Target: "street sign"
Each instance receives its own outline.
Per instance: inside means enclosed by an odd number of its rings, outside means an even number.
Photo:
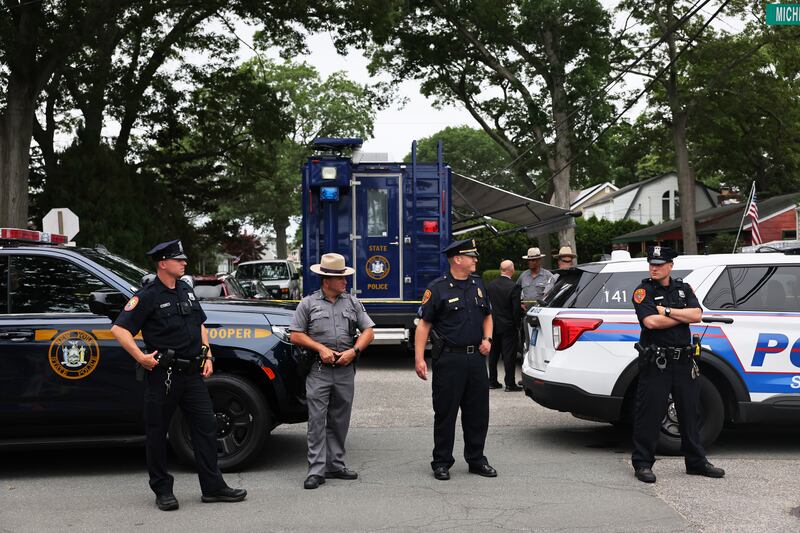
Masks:
[[[71,242],[79,232],[79,219],[77,215],[68,208],[53,208],[43,217],[42,222],[43,231],[50,233],[56,233],[66,235]]]

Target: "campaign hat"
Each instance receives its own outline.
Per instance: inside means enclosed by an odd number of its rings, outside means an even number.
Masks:
[[[345,259],[341,254],[335,253],[326,253],[321,258],[320,263],[311,265],[309,270],[321,276],[333,277],[342,276],[347,276],[352,275],[355,271],[354,269],[346,266]]]

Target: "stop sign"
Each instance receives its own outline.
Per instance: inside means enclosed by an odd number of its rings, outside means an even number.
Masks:
[[[66,235],[71,242],[79,232],[79,219],[77,215],[68,208],[53,208],[43,218],[43,231],[49,233],[54,233]]]

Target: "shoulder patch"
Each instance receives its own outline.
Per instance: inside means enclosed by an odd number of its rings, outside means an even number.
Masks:
[[[642,302],[645,298],[647,293],[645,289],[643,288],[639,288],[634,291],[633,298],[633,300],[638,304],[642,303]]]
[[[124,309],[126,311],[131,311],[138,305],[139,301],[139,297],[137,296],[133,296],[128,302],[125,306]]]
[[[431,289],[426,289],[426,291],[425,291],[421,302],[423,305],[428,302],[432,294],[430,290]]]

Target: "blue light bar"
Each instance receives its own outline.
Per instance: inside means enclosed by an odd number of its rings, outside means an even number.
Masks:
[[[320,200],[332,202],[339,201],[339,187],[320,187]]]

